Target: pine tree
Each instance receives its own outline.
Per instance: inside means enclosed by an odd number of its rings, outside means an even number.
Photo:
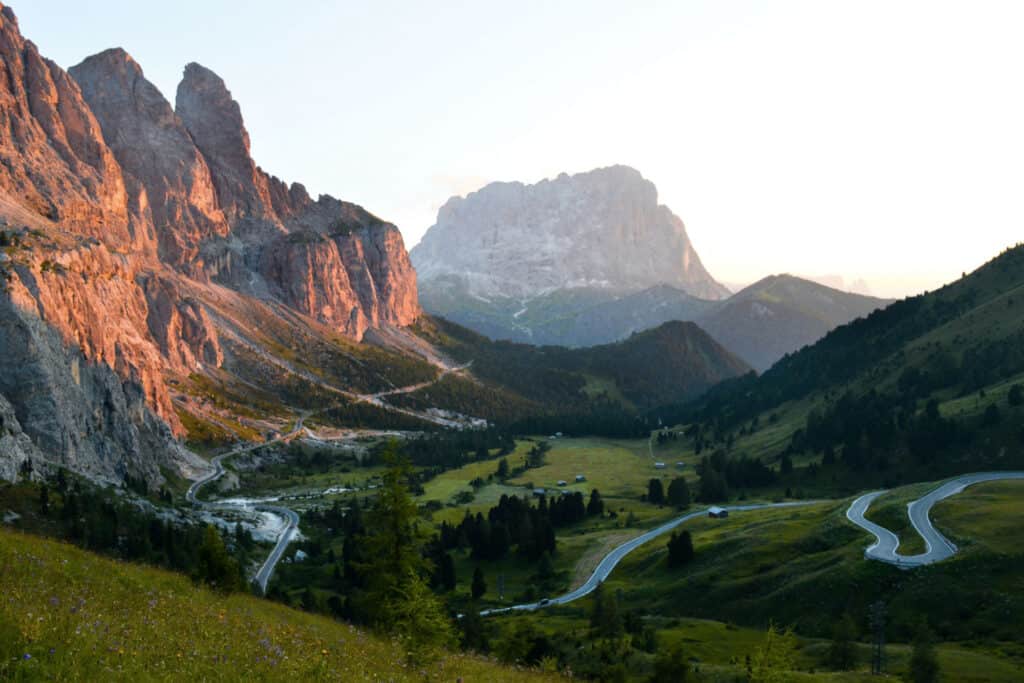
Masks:
[[[653,673],[650,679],[650,683],[685,683],[689,680],[690,666],[681,648],[675,647],[666,652],[662,652],[655,660]]]
[[[857,664],[857,650],[854,640],[856,635],[854,622],[849,615],[845,615],[842,619],[838,620],[833,628],[832,641],[828,651],[826,662],[828,666],[836,670],[846,671],[854,669]]]
[[[245,584],[238,562],[228,554],[222,538],[216,528],[211,525],[207,525],[204,530],[202,543],[199,549],[199,562],[196,571],[196,578],[223,592],[229,592],[240,590]]]
[[[692,538],[690,532],[685,530],[678,534],[673,532],[667,545],[668,551],[668,566],[671,568],[677,568],[683,566],[692,560],[695,554],[692,543]]]
[[[780,631],[774,624],[770,624],[761,645],[748,660],[748,680],[752,683],[784,683],[791,680],[795,662],[796,641],[791,629]]]
[[[456,571],[453,558],[450,553],[441,553],[438,571],[438,582],[441,588],[446,591],[451,591],[456,587],[457,581]]]
[[[476,567],[474,571],[471,588],[472,599],[477,600],[483,596],[486,592],[487,588],[483,573],[480,567]]]
[[[593,489],[591,493],[589,501],[587,505],[586,514],[589,516],[602,516],[604,512],[604,504],[599,492],[597,489]]]
[[[502,458],[499,462],[496,473],[497,478],[502,481],[506,480],[509,476],[510,470],[508,462],[506,458]]]
[[[463,649],[482,653],[486,653],[489,649],[489,644],[483,618],[480,616],[478,607],[473,603],[459,621],[462,632],[461,637],[461,642]]]
[[[543,581],[552,578],[555,574],[555,570],[549,553],[545,552],[541,556],[538,564],[537,577]]]
[[[440,602],[429,590],[424,578],[430,567],[418,549],[415,527],[417,512],[406,485],[410,469],[408,461],[398,456],[396,442],[389,442],[381,455],[387,466],[367,528],[368,532],[365,543],[367,562],[360,566],[360,573],[367,578],[368,588],[365,604],[372,607],[371,620],[381,629],[397,637],[405,646],[408,660],[413,663],[427,662],[438,656],[442,649],[454,642],[454,631]]]
[[[728,487],[723,476],[713,467],[707,463],[701,470],[699,484],[699,492],[698,499],[702,502],[718,502],[728,500]]]
[[[647,498],[648,502],[659,505],[664,503],[664,491],[661,479],[653,478],[649,480],[648,490],[648,494]]]
[[[939,679],[939,666],[933,643],[933,635],[927,623],[923,622],[918,628],[914,639],[909,668],[910,678],[913,683],[936,683]]]
[[[684,477],[675,477],[668,486],[667,497],[669,504],[673,505],[680,509],[684,509],[690,506],[691,500],[689,488]]]
[[[49,490],[47,484],[42,484],[40,488],[39,501],[41,513],[45,516],[48,516],[50,511],[49,494]]]

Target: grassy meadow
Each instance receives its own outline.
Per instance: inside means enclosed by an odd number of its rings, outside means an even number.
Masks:
[[[195,586],[181,575],[104,559],[65,544],[0,529],[0,680],[136,681],[202,680],[207,681],[251,680],[258,681],[310,680],[317,681],[472,681],[553,681],[556,675],[504,667],[472,656],[451,655],[423,671],[408,667],[401,646],[340,622],[290,609],[268,601],[242,595],[224,596]]]

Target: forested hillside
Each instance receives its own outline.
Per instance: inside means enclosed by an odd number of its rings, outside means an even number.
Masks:
[[[776,439],[779,448],[759,455],[805,457],[825,465],[837,462],[857,472],[873,472],[883,480],[896,480],[921,467],[935,474],[988,467],[1007,468],[1021,463],[1024,437],[1019,417],[1024,379],[1024,246],[1017,245],[963,278],[934,292],[903,300],[834,331],[816,344],[783,359],[760,378],[752,374],[720,384],[697,402],[651,413],[667,421],[690,423],[709,447],[719,444],[742,450],[762,426],[781,420],[788,429],[788,439]]]

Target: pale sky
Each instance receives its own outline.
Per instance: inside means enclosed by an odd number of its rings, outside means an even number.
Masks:
[[[256,1],[12,0],[24,34],[64,68],[108,47],[123,46],[171,101],[184,64],[196,60],[220,74],[242,106],[257,162],[274,175],[359,204],[400,227],[411,249],[449,196],[469,192],[493,180],[535,180],[620,163],[631,165],[658,186],[661,201],[682,218],[705,265],[719,281],[745,283],[776,272],[865,278],[877,294],[896,296],[935,288],[1024,238],[1024,3],[976,1],[682,1],[561,0],[500,2],[393,1],[335,2],[326,0]]]

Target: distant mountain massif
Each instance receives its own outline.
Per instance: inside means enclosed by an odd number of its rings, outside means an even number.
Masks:
[[[458,322],[492,338],[543,345],[582,347],[611,343],[671,320],[693,321],[760,372],[785,355],[819,339],[832,328],[887,304],[884,300],[844,292],[790,276],[771,276],[733,295],[707,272],[688,238],[682,221],[658,201],[656,187],[631,168],[616,166],[528,185],[495,182],[463,198],[451,198],[440,210],[437,221],[410,254],[419,275],[420,301],[425,311]]]

